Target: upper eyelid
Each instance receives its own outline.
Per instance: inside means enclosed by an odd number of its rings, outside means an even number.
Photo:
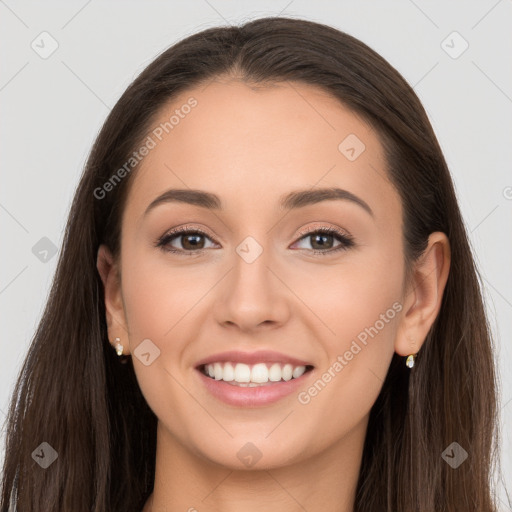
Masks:
[[[180,226],[176,228],[172,228],[164,233],[161,238],[182,236],[186,234],[195,233],[199,233],[203,235],[207,236],[213,240],[217,238],[213,235],[206,229],[201,227],[185,225],[184,226]]]
[[[341,228],[331,226],[323,225],[315,226],[306,228],[303,230],[299,230],[297,233],[298,236],[302,237],[318,232],[329,231],[335,234],[342,235],[348,238],[352,236],[345,230]]]

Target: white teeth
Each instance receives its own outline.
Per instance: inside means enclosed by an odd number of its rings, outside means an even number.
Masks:
[[[275,382],[280,381],[282,376],[281,367],[277,362],[270,367],[269,374],[269,380],[273,382]]]
[[[234,363],[228,362],[224,363],[217,362],[205,365],[204,372],[208,375],[216,380],[221,380],[245,387],[253,387],[271,382],[288,381],[294,378],[298,378],[304,374],[306,370],[306,366],[294,366],[288,363],[286,364],[275,363],[271,364],[263,363],[258,363],[251,366],[243,363]]]
[[[215,380],[222,380],[223,376],[223,369],[220,363],[214,363],[214,376]]]
[[[283,367],[282,372],[282,376],[283,380],[287,381],[292,379],[293,370],[293,366],[291,364],[287,364]]]
[[[268,382],[269,371],[268,370],[266,364],[262,363],[258,363],[252,367],[251,372],[251,376],[250,381],[256,383],[263,383]]]
[[[297,378],[301,376],[305,371],[305,366],[298,366],[300,367],[296,367],[293,369],[292,376],[293,378]]]
[[[234,369],[231,363],[226,363],[223,369],[222,380],[229,382],[233,381],[235,377]]]
[[[246,383],[250,382],[251,378],[251,370],[249,366],[245,364],[241,363],[237,363],[235,367],[234,374],[234,380],[237,382]]]

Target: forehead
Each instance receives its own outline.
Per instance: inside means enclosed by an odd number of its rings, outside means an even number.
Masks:
[[[313,86],[295,82],[286,82],[264,86],[253,86],[237,80],[217,80],[183,91],[157,113],[149,133],[154,145],[137,169],[130,192],[131,209],[140,212],[158,195],[169,188],[190,188],[210,191],[220,196],[232,212],[238,212],[250,208],[262,209],[263,205],[277,205],[278,199],[291,190],[318,187],[341,187],[363,198],[378,213],[387,217],[400,206],[396,191],[387,179],[383,149],[376,133],[369,125],[328,93]]]

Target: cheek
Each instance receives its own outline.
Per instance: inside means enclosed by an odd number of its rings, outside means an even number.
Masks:
[[[127,256],[123,263],[123,292],[127,321],[129,328],[131,341],[136,345],[144,338],[154,339],[166,351],[171,344],[174,351],[179,349],[179,333],[182,321],[186,320],[186,316],[207,290],[207,284],[200,272],[190,272],[176,265],[171,265],[163,253],[158,254],[159,249],[153,249],[131,253],[127,247]]]
[[[181,328],[186,324],[187,314],[198,300],[199,291],[187,278],[186,274],[166,264],[165,257],[156,254],[157,249],[138,249],[132,246],[127,246],[122,261],[122,287],[126,321],[129,334],[130,348],[133,358],[137,357],[137,347],[145,340],[149,339],[159,350],[156,366],[173,370],[187,341]],[[142,367],[141,375],[145,367],[134,360],[134,365],[137,371]]]
[[[194,273],[180,271],[178,267],[172,267],[160,256],[156,256],[143,251],[130,253],[129,248],[123,260],[122,283],[126,319],[129,330],[130,351],[132,355],[135,372],[139,386],[149,406],[157,416],[178,435],[186,436],[185,424],[179,418],[188,418],[189,422],[205,420],[199,408],[190,408],[190,397],[182,385],[183,375],[181,366],[184,352],[190,339],[194,337],[197,322],[193,322],[193,308],[205,293],[201,286],[202,276],[191,277]],[[159,350],[158,356],[146,366],[137,355],[137,347],[148,338]]]
[[[378,341],[373,348],[377,351],[381,349],[389,350],[387,341],[393,341],[400,307],[403,269],[402,257],[399,250],[392,247],[375,244],[345,255],[335,264],[323,265],[319,264],[315,266],[310,263],[308,267],[290,269],[284,278],[296,294],[307,307],[297,306],[303,311],[302,318],[310,318],[315,330],[332,357],[349,349],[352,341],[356,338],[363,343],[372,339]],[[370,348],[369,341],[366,346]]]
[[[361,417],[362,411],[370,409],[381,388],[394,351],[394,344],[398,323],[402,309],[401,297],[403,266],[400,251],[393,248],[380,245],[373,250],[367,249],[344,259],[339,265],[320,267],[318,271],[304,272],[304,279],[296,282],[297,295],[304,297],[308,307],[315,315],[312,324],[326,354],[325,363],[319,370],[320,383],[310,393],[306,390],[305,402],[312,398],[321,411],[332,400],[352,408],[353,418]],[[331,391],[324,392],[324,388]]]

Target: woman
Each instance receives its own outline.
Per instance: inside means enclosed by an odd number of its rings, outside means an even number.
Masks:
[[[496,388],[491,341],[478,278],[447,165],[422,105],[409,85],[382,57],[353,37],[325,25],[297,19],[262,18],[239,27],[212,28],[185,39],[162,53],[128,88],[109,115],[93,147],[74,199],[50,298],[15,389],[8,419],[1,511],[7,511],[10,501],[23,511],[206,511],[257,510],[408,511],[496,511],[490,480],[497,435]]]

